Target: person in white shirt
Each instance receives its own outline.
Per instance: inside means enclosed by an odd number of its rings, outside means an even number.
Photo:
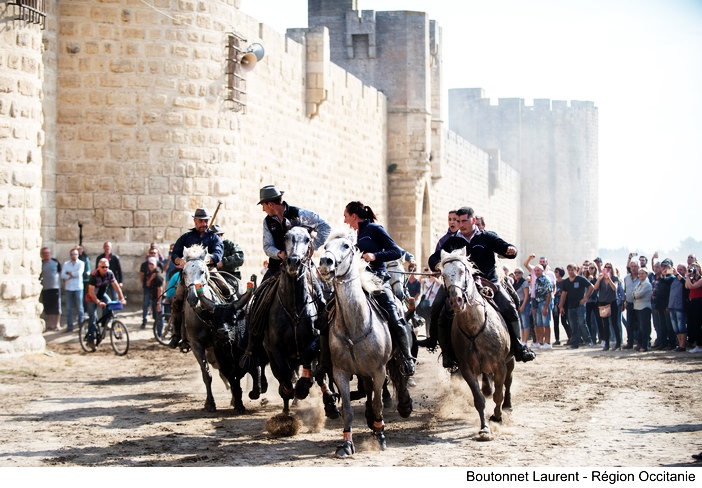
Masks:
[[[66,293],[66,300],[68,311],[66,332],[71,332],[74,330],[73,321],[75,312],[78,326],[82,321],[84,316],[83,299],[83,281],[84,263],[79,258],[79,251],[77,247],[70,251],[70,260],[65,262],[61,271],[61,278],[63,279]]]

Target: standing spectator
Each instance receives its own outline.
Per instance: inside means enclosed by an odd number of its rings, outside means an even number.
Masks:
[[[535,315],[535,329],[536,341],[539,348],[546,349],[551,348],[550,339],[550,323],[552,308],[553,285],[548,277],[547,279],[541,264],[534,266],[536,280],[534,285],[536,306]]]
[[[112,247],[111,242],[107,241],[103,245],[104,253],[100,254],[96,259],[96,269],[100,260],[104,258],[108,260],[109,268],[115,279],[119,287],[121,288],[123,284],[123,278],[120,259],[117,255],[112,253]],[[108,294],[113,302],[116,300],[118,295],[113,287],[108,288]]]
[[[594,286],[598,278],[598,268],[595,262],[588,263],[587,272],[584,276],[593,284],[594,290],[590,296],[586,304],[586,321],[592,342],[591,346],[595,344],[599,341],[602,341],[602,346],[604,346],[602,328],[602,321],[599,314],[598,303],[598,290]]]
[[[61,307],[60,290],[60,280],[61,266],[58,260],[51,257],[51,252],[49,248],[45,247],[41,249],[42,269],[39,279],[42,284],[41,301],[44,306],[44,311],[46,326],[46,330],[60,330]]]
[[[658,312],[657,304],[658,290],[658,281],[661,276],[661,268],[660,263],[655,263],[659,253],[655,252],[652,256],[650,263],[653,270],[653,276],[649,275],[649,281],[652,287],[652,293],[651,297],[652,307],[652,317],[653,327],[656,333],[656,338],[651,349],[658,350],[666,346],[664,328],[662,330],[660,315]]]
[[[638,346],[635,350],[645,352],[649,350],[651,327],[651,302],[652,286],[648,278],[649,274],[647,268],[643,267],[638,270],[639,283],[633,291],[634,305],[634,309],[638,317],[639,335]]]
[[[416,274],[413,273],[416,271],[416,265],[411,263],[408,267],[409,276],[406,283],[406,287],[410,298],[411,296],[417,305],[420,303],[420,299],[422,291],[422,285],[421,281],[417,279]]]
[[[560,267],[556,267],[554,271],[556,278],[556,286],[554,294],[553,320],[554,322],[554,333],[556,341],[552,345],[561,345],[560,337],[559,322],[562,324],[567,337],[567,344],[569,345],[571,341],[571,330],[568,322],[567,315],[560,313],[560,302],[562,294],[565,275],[565,270]]]
[[[638,318],[634,308],[634,303],[633,292],[640,282],[638,276],[639,264],[631,260],[634,254],[630,254],[628,270],[629,274],[623,279],[626,302],[626,316],[627,320],[626,324],[627,338],[626,346],[625,344],[622,349],[633,349],[635,346],[635,342],[638,342],[637,338],[639,334]]]
[[[83,302],[83,283],[84,263],[79,259],[79,252],[77,247],[70,251],[70,259],[64,263],[61,273],[65,285],[66,295],[66,301],[68,310],[67,325],[66,332],[71,332],[75,329],[73,325],[74,313],[78,326],[83,320],[84,313]]]
[[[677,345],[677,341],[673,327],[668,306],[671,287],[675,279],[673,272],[673,264],[672,260],[666,258],[660,264],[660,274],[657,279],[657,284],[655,308],[659,318],[659,327],[661,336],[660,345],[657,349],[673,350]],[[657,328],[656,332],[658,335],[659,331]]]
[[[592,344],[591,338],[586,323],[585,317],[587,300],[594,291],[594,287],[585,276],[576,274],[577,265],[573,264],[567,265],[568,279],[564,280],[563,289],[560,302],[560,313],[563,314],[567,309],[568,319],[571,329],[571,343],[570,348],[577,349],[582,338],[589,343]]]
[[[598,314],[601,318],[602,322],[602,326],[600,332],[600,337],[603,342],[602,350],[606,351],[610,349],[610,328],[614,329],[616,341],[614,350],[621,350],[621,332],[619,326],[615,322],[618,315],[617,296],[617,287],[619,280],[615,275],[613,265],[609,262],[604,265],[603,271],[597,280],[594,286],[598,293]]]
[[[152,258],[156,259],[156,264],[159,271],[163,271],[161,263],[158,257],[158,249],[151,247],[148,253],[145,261],[141,264],[139,272],[140,281],[142,284],[143,295],[142,318],[141,328],[145,330],[148,320],[149,309],[152,308],[151,298],[151,290],[147,283],[147,279],[149,274],[149,260]]]
[[[514,288],[517,294],[519,301],[520,329],[521,331],[521,340],[525,345],[528,341],[531,328],[531,286],[530,284],[531,276],[524,277],[522,268],[517,267],[514,272],[515,278]]]
[[[678,346],[673,350],[676,352],[682,352],[686,351],[687,335],[686,314],[685,305],[689,297],[689,290],[685,288],[685,283],[687,270],[684,265],[678,265],[676,270],[673,271],[675,278],[671,285],[668,308],[672,325],[678,341]]]
[[[150,251],[152,250],[156,250],[159,268],[160,268],[162,272],[164,268],[164,265],[167,259],[166,258],[162,253],[157,243],[153,242],[151,243],[150,244]]]
[[[694,337],[695,347],[689,351],[692,353],[698,353],[702,352],[702,278],[702,270],[698,262],[694,261],[688,267],[686,278],[685,285],[690,291],[689,297],[688,318],[688,326],[690,335]]]
[[[83,246],[79,244],[76,248],[79,253],[78,259],[84,264],[84,269],[82,278],[83,286],[83,293],[82,298],[83,304],[86,300],[86,299],[90,277],[92,271],[92,267],[88,256],[85,252]]]
[[[212,227],[215,232],[222,240],[224,250],[222,260],[217,265],[218,270],[226,272],[241,280],[241,273],[239,269],[244,263],[244,252],[238,244],[228,239],[224,239],[224,232],[219,225],[214,224]]]
[[[160,336],[163,326],[162,298],[164,291],[164,280],[160,266],[159,260],[157,256],[150,256],[147,260],[147,268],[145,282],[149,295],[148,300],[151,305],[152,313],[157,331]]]

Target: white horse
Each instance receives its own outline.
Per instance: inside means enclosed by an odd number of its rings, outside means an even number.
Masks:
[[[384,431],[382,388],[388,371],[394,384],[398,402],[398,411],[403,418],[409,416],[412,410],[412,401],[407,390],[407,380],[399,373],[399,363],[393,358],[391,337],[386,321],[377,307],[369,301],[364,292],[364,288],[371,291],[379,291],[383,286],[373,274],[360,270],[366,263],[360,260],[355,249],[355,234],[335,233],[326,242],[324,255],[320,258],[319,275],[326,281],[333,280],[335,308],[330,317],[329,341],[333,370],[333,376],[341,397],[344,428],[343,443],[337,448],[336,456],[341,458],[352,456],[355,452],[352,436],[353,411],[351,405],[349,382],[353,374],[363,379],[367,394],[365,418],[382,450],[387,446]]]

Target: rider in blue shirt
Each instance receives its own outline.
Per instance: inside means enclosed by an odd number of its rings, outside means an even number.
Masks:
[[[221,261],[223,253],[223,244],[221,239],[214,230],[209,228],[209,222],[212,217],[206,209],[198,208],[193,216],[195,227],[191,229],[180,237],[176,242],[171,253],[171,259],[178,270],[184,269],[185,261],[182,254],[186,248],[199,244],[206,248],[208,253],[208,264],[215,266]],[[171,318],[174,332],[168,346],[174,349],[182,343],[181,348],[187,348],[186,341],[182,341],[182,319],[183,303],[185,296],[185,290],[180,280],[171,304]]]
[[[389,284],[389,278],[385,264],[387,262],[396,260],[401,258],[404,252],[393,240],[381,225],[375,223],[376,217],[371,208],[357,201],[352,201],[346,207],[344,213],[344,222],[350,226],[358,232],[357,245],[362,254],[362,258],[368,263],[370,270],[384,281],[383,291],[373,296],[377,302],[385,311],[388,316],[388,324],[393,340],[398,346],[403,357],[404,366],[403,371],[408,377],[414,374],[414,363],[410,348],[410,329],[397,307],[395,297]]]

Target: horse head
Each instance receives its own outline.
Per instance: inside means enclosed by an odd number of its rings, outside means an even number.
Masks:
[[[355,237],[353,233],[338,231],[330,235],[324,247],[325,251],[320,259],[318,269],[321,278],[325,281],[330,281],[335,277],[342,277],[348,274],[354,261],[355,247]]]
[[[390,277],[390,284],[395,296],[401,300],[404,300],[405,296],[405,289],[404,268],[402,265],[401,260],[395,260],[386,263],[387,272]]]
[[[183,257],[186,261],[185,265],[182,272],[184,283],[188,291],[187,298],[188,302],[192,307],[196,306],[201,295],[206,289],[209,276],[209,271],[206,264],[207,253],[207,249],[198,244],[185,249]]]
[[[466,306],[470,303],[475,288],[475,284],[471,274],[474,272],[474,267],[468,260],[465,251],[465,247],[449,253],[442,250],[440,267],[445,286],[449,297],[449,303],[453,311],[457,313],[464,311]]]
[[[302,275],[303,268],[308,264],[314,251],[312,243],[312,238],[308,229],[300,226],[296,226],[289,229],[286,233],[284,238],[286,257],[283,263],[283,268],[288,275],[292,277],[297,277]]]

